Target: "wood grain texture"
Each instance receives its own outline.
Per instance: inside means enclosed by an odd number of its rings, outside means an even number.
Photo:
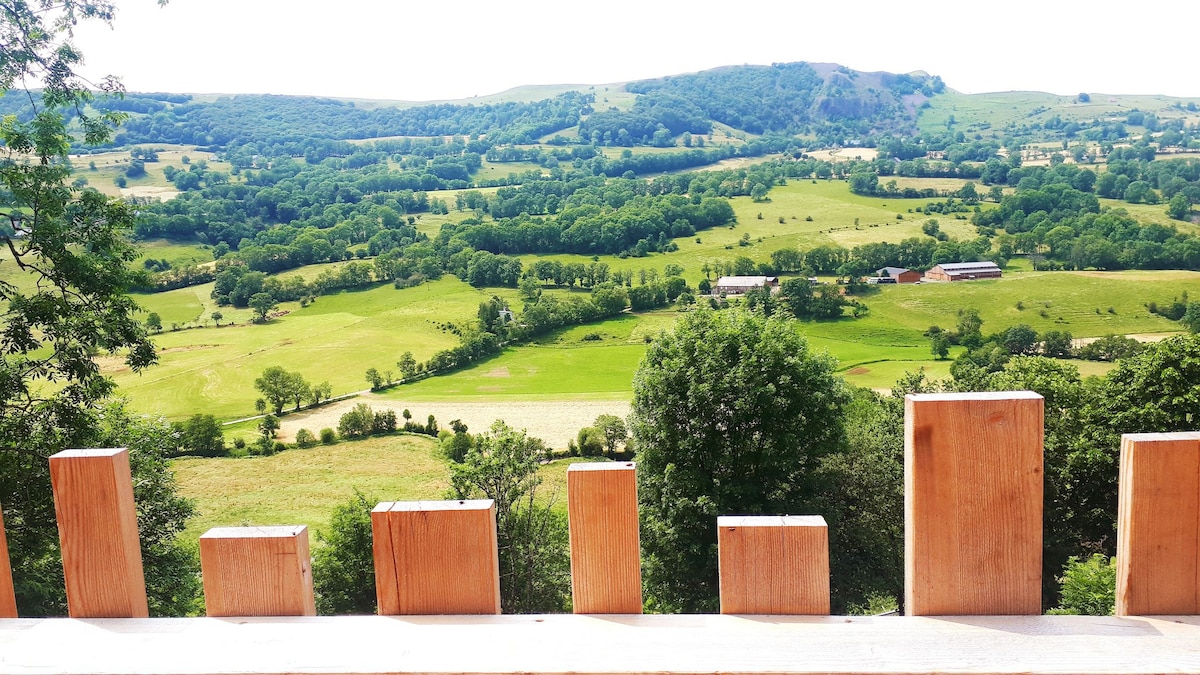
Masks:
[[[1052,675],[1200,673],[1200,617],[1131,618],[1068,616],[966,617],[761,617],[697,615],[684,616],[506,615],[502,616],[360,617],[291,617],[262,619],[48,620],[21,619],[0,621],[0,675],[231,675],[301,673],[310,675],[429,674],[624,674],[657,673],[679,675],[893,674]]]
[[[923,394],[905,396],[905,611],[911,615],[989,615],[1040,614],[1041,608],[1043,477],[1043,398],[1034,392],[991,392],[983,393]]]
[[[828,526],[821,516],[724,516],[718,518],[719,578],[721,614],[828,615],[830,611],[830,586]]]
[[[500,613],[499,572],[494,502],[490,500],[391,502],[384,511],[381,503],[372,513],[379,612],[385,615],[456,614],[496,614]]]
[[[315,616],[315,610],[308,529],[304,526],[276,526],[272,527],[231,527],[211,529],[199,538],[202,575],[207,616],[215,617],[240,616]]]
[[[149,616],[128,453],[124,448],[108,449],[68,450],[49,457],[51,477],[63,559],[69,615],[74,618],[139,617]]]
[[[396,502],[380,502],[373,509],[371,513],[373,548],[373,556],[377,597],[377,612],[381,615],[399,615],[397,576],[394,553],[391,541],[390,524],[387,515]]]
[[[573,463],[567,471],[573,612],[585,614],[639,614],[642,610],[639,526],[635,465],[630,462]]]
[[[3,516],[2,505],[0,505],[0,618],[17,618],[17,612],[12,574],[7,545]]]
[[[1130,434],[1122,436],[1119,486],[1116,613],[1122,615],[1200,614],[1200,432]]]

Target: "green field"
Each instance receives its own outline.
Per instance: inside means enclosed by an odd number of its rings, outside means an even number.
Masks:
[[[928,108],[921,110],[918,119],[918,128],[924,132],[944,131],[950,115],[955,118],[954,129],[968,132],[995,131],[998,135],[1007,124],[1015,123],[1043,122],[1057,115],[1064,120],[1087,121],[1095,119],[1123,119],[1134,109],[1154,113],[1161,119],[1185,117],[1189,114],[1175,107],[1178,102],[1200,101],[1193,99],[1148,95],[1114,95],[1090,93],[1091,101],[1087,103],[1078,103],[1075,96],[1063,96],[1041,92],[1003,92],[972,94],[950,92],[930,99]],[[1130,127],[1131,132],[1140,128]]]
[[[183,495],[195,499],[199,514],[190,521],[184,537],[190,539],[215,526],[305,524],[316,530],[327,529],[332,506],[350,500],[355,489],[381,500],[442,499],[449,484],[445,460],[436,454],[436,442],[425,437],[402,435],[284,452],[268,457],[199,459],[191,458],[174,460],[173,465]]]
[[[113,364],[110,372],[135,409],[176,418],[202,412],[229,419],[252,413],[257,394],[252,382],[267,367],[277,364],[302,373],[310,382],[330,381],[335,394],[361,390],[368,386],[362,375],[368,367],[391,369],[402,352],[411,351],[418,360],[426,360],[436,351],[457,345],[457,336],[438,327],[439,322],[460,320],[475,316],[479,303],[494,293],[475,289],[451,277],[413,288],[397,290],[388,285],[322,297],[305,309],[289,302],[292,311],[265,324],[248,324],[162,333],[154,338],[160,349],[160,363],[139,376]],[[159,294],[182,299],[173,305],[159,305],[140,299],[150,309],[162,309],[164,323],[170,311],[192,312],[183,293]],[[204,293],[203,287],[182,290],[192,292],[193,298]]]
[[[236,322],[237,326],[212,327],[211,284],[135,297],[146,310],[158,312],[166,326],[206,326],[158,335],[162,363],[139,376],[122,370],[114,358],[104,362],[137,409],[178,418],[202,411],[228,420],[253,413],[254,379],[269,365],[298,370],[311,382],[330,381],[336,394],[364,389],[366,368],[392,369],[399,354],[409,349],[420,360],[457,343],[457,337],[439,327],[437,322],[469,320],[482,300],[498,293],[520,309],[513,289],[474,289],[451,277],[412,289],[396,290],[387,285],[322,297],[306,309],[293,302],[281,305],[286,314],[264,325],[249,325],[250,311],[222,307],[223,323]],[[901,374],[924,367],[934,377],[948,376],[949,361],[933,361],[923,332],[931,325],[953,328],[959,309],[976,308],[984,319],[985,334],[1022,322],[1038,330],[1068,330],[1076,337],[1176,331],[1179,325],[1147,312],[1146,302],[1167,303],[1185,291],[1200,291],[1200,274],[1188,272],[1034,272],[1018,257],[1003,279],[955,284],[929,284],[882,287],[862,298],[872,311],[862,319],[801,324],[814,345],[840,359],[839,371],[854,385],[888,389]],[[690,283],[700,282],[702,264],[743,255],[765,262],[777,248],[835,243],[848,247],[871,241],[896,241],[921,234],[923,215],[907,212],[927,202],[852,196],[844,181],[794,181],[771,191],[770,202],[734,199],[737,226],[701,232],[695,237],[676,240],[679,251],[642,258],[597,257],[617,270],[662,269],[667,263],[681,264]],[[393,389],[385,397],[436,400],[620,399],[629,397],[633,373],[649,338],[672,325],[679,313],[666,309],[561,331],[530,345],[514,347],[469,369]],[[957,238],[974,237],[974,228],[966,221],[941,216],[942,229]],[[199,256],[197,247],[161,247],[155,250]],[[314,278],[325,265],[284,272]],[[554,255],[545,258],[591,263],[590,256]],[[541,256],[521,256],[527,267]],[[738,243],[748,232],[751,246]]]
[[[444,498],[449,487],[449,469],[432,438],[415,435],[399,435],[304,449],[294,449],[268,457],[228,458],[184,458],[171,462],[183,496],[194,499],[199,514],[190,521],[182,536],[190,542],[212,527],[251,525],[309,525],[311,541],[316,544],[316,531],[328,531],[332,507],[352,499],[354,490],[381,501],[437,500]],[[566,468],[576,461],[606,461],[597,459],[571,458],[547,463],[539,470],[543,481],[538,496],[558,510],[566,511]]]
[[[701,270],[704,263],[745,256],[757,262],[769,262],[772,251],[789,247],[807,249],[822,245],[838,245],[848,248],[875,241],[898,242],[909,237],[924,237],[920,227],[930,217],[908,211],[937,200],[865,197],[851,194],[845,181],[807,181],[794,181],[769,191],[770,200],[756,203],[748,197],[738,197],[731,200],[737,221],[734,226],[700,231],[694,237],[674,239],[679,251],[642,258],[596,257],[614,270],[661,269],[670,262],[684,267],[684,277],[693,285],[703,277]],[[968,221],[942,215],[937,217],[943,231],[953,238],[968,239],[976,237],[975,229]],[[591,261],[591,257],[566,254],[522,255],[526,264],[541,259],[571,262]],[[745,234],[750,234],[750,245],[744,247],[740,242]],[[982,208],[995,208],[990,202]]]
[[[177,169],[185,170],[189,167],[182,162],[183,157],[187,156],[191,162],[205,160],[210,170],[229,173],[232,167],[228,164],[217,160],[212,153],[198,150],[193,146],[153,144],[144,147],[157,149],[159,161],[145,163],[146,174],[138,178],[126,178],[127,187],[122,189],[115,184],[115,178],[124,175],[130,164],[130,155],[128,151],[117,151],[85,155],[71,156],[76,178],[85,179],[88,186],[110,196],[162,198],[170,198],[176,194],[173,184],[165,178],[163,170],[166,166],[173,166]]]

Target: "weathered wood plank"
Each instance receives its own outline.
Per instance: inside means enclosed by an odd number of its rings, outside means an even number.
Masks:
[[[823,615],[830,614],[830,585],[828,528],[824,518],[817,516],[724,516],[718,518],[719,578],[721,614]]]
[[[981,615],[1040,614],[1041,608],[1043,473],[1043,398],[1034,392],[991,392],[983,393],[922,394],[906,396],[905,441],[905,611],[911,615]]]
[[[230,527],[210,529],[199,538],[206,612],[211,617],[245,616],[316,616],[307,526],[274,526],[269,527]]]
[[[17,618],[17,611],[13,581],[5,531],[2,507],[0,510],[0,618]]]
[[[1200,432],[1129,434],[1122,437],[1119,486],[1116,613],[1122,615],[1200,614]]]
[[[977,617],[819,617],[531,615],[512,616],[309,617],[227,620],[210,618],[167,620],[0,620],[0,675],[109,675],[382,674],[614,674],[661,673],[679,674],[921,674],[946,673],[993,674],[1143,674],[1200,672],[1200,617],[1144,618],[1041,616]]]
[[[642,612],[639,530],[635,465],[628,462],[591,462],[571,464],[567,473],[573,612],[585,614],[636,614]]]
[[[124,448],[109,449],[67,450],[50,456],[49,463],[63,559],[69,615],[76,618],[141,617],[149,616],[128,453]]]
[[[379,613],[387,615],[454,614],[498,614],[500,610],[499,573],[494,502],[489,500],[393,502],[386,508],[381,504],[372,512]]]

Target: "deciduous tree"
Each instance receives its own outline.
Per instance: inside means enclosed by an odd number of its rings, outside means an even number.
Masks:
[[[356,490],[353,499],[335,507],[328,532],[318,532],[317,536],[322,545],[315,550],[313,566],[313,583],[318,613],[325,615],[348,614],[374,614],[376,610],[376,597],[372,531],[370,514],[378,499],[366,497]]]
[[[717,610],[717,559],[715,517],[722,514],[810,513],[817,488],[815,475],[821,458],[836,449],[843,437],[841,412],[849,397],[845,383],[834,375],[835,360],[812,352],[792,321],[777,317],[765,318],[739,310],[700,310],[681,318],[673,332],[663,335],[650,346],[635,376],[632,427],[638,451],[645,584],[651,606],[662,611],[709,612]]]
[[[463,462],[451,465],[451,499],[489,498],[495,500],[500,566],[502,609],[509,613],[552,612],[565,610],[570,590],[569,561],[565,521],[537,496],[541,480],[537,473],[539,462],[549,454],[542,441],[497,421],[488,431],[477,435]]]
[[[113,9],[111,2],[86,0],[51,2],[14,0],[0,10],[0,91],[11,94],[14,84],[42,87],[11,98],[30,102],[26,108],[0,122],[0,189],[4,194],[0,217],[0,246],[7,251],[0,269],[32,277],[33,284],[0,283],[4,319],[0,336],[0,501],[4,508],[20,613],[27,616],[64,613],[65,600],[47,457],[67,447],[130,446],[151,612],[157,615],[191,610],[195,597],[194,560],[173,545],[191,508],[177,497],[169,470],[160,455],[174,439],[164,423],[146,435],[136,420],[100,412],[116,385],[101,373],[93,357],[97,352],[121,355],[135,373],[156,362],[155,350],[134,313],[136,305],[125,293],[134,279],[129,265],[137,255],[123,235],[132,228],[135,212],[129,205],[71,185],[68,155],[72,140],[62,114],[69,109],[86,143],[106,142],[119,115],[93,112],[87,105],[94,93],[120,90],[115,79],[90,84],[74,73],[83,56],[67,42],[72,30],[83,20],[111,21]]]

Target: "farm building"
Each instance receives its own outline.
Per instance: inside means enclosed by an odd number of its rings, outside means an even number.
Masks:
[[[772,288],[778,287],[779,282],[777,277],[759,276],[721,276],[712,290],[714,295],[741,295],[753,289],[765,287]]]
[[[1001,270],[994,262],[988,261],[953,263],[945,263],[935,266],[925,273],[925,279],[936,281],[956,281],[980,279],[999,278],[1003,275]]]
[[[874,278],[878,280],[873,283],[914,283],[920,281],[922,277],[922,273],[905,268],[895,267],[890,266],[876,270]]]

